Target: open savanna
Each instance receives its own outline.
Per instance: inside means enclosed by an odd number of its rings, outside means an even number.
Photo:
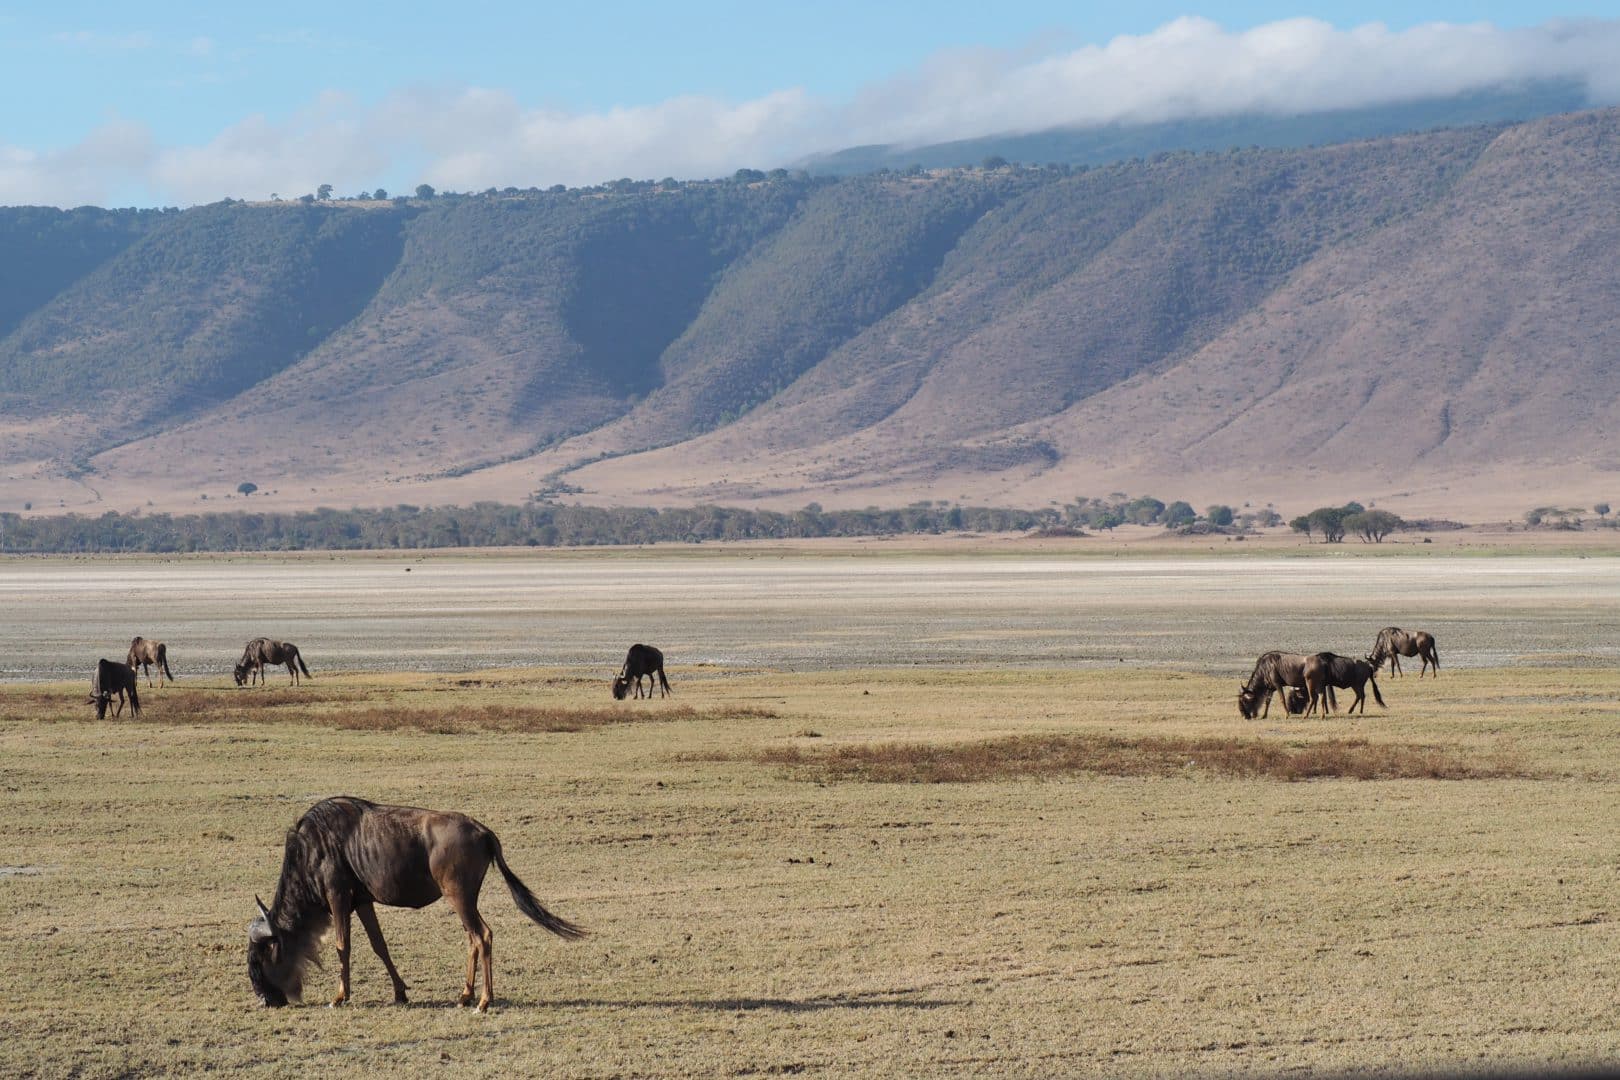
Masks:
[[[0,1075],[95,1076],[231,1070],[268,1076],[396,1073],[434,1066],[466,1075],[1147,1074],[1593,1066],[1620,1056],[1620,914],[1614,910],[1620,769],[1617,560],[1602,558],[1076,558],[1071,553],[962,557],[735,549],[719,553],[5,564],[0,570],[9,678],[0,695]],[[593,932],[564,943],[524,920],[493,875],[479,906],[495,930],[496,1006],[486,1017],[453,1007],[465,965],[461,932],[447,906],[379,912],[413,1004],[394,1007],[381,963],[356,939],[353,1003],[330,1011],[334,966],[309,973],[305,1008],[258,1009],[245,977],[245,923],[274,889],[284,831],[310,803],[336,793],[468,811],[498,832],[510,864],[550,909]],[[1435,629],[1444,666],[1439,680],[1385,677],[1366,717],[1239,719],[1233,691],[1259,647],[1365,649],[1386,622]],[[143,693],[143,718],[95,722],[78,671],[140,632],[169,639],[179,684]],[[221,672],[254,632],[298,640],[316,676],[297,690],[277,671],[264,689],[237,690]],[[612,703],[605,680],[633,639],[666,647],[674,698]]]

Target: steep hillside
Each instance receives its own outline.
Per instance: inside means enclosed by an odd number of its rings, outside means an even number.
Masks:
[[[267,505],[519,500],[546,487],[600,502],[866,505],[942,497],[1032,504],[1115,489],[1229,501],[1377,496],[1396,509],[1444,511],[1485,493],[1492,505],[1599,499],[1620,455],[1611,437],[1620,398],[1620,215],[1620,110],[1601,110],[1513,125],[1465,128],[1313,149],[1177,153],[1092,169],[977,169],[832,180],[742,173],[735,180],[348,204],[221,206],[158,216],[37,292],[0,342],[0,506],[193,506],[252,480]]]
[[[129,246],[162,220],[162,211],[109,210],[87,207],[66,211],[45,207],[0,207],[0,340],[11,333],[26,316],[42,307],[56,295]]]
[[[294,363],[358,312],[399,258],[401,216],[391,210],[362,213],[291,204],[273,211],[253,214],[223,204],[165,216],[160,225],[100,264],[25,319],[0,344],[0,378],[10,393],[37,409],[86,410],[117,418],[124,429],[167,421],[246,390]],[[116,396],[120,408],[106,411],[95,403]]]

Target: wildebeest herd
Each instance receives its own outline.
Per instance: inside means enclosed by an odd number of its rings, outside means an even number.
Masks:
[[[378,804],[349,795],[317,802],[288,832],[279,882],[269,907],[256,897],[260,914],[249,926],[248,971],[253,992],[265,1006],[281,1006],[301,996],[303,971],[315,958],[322,940],[331,935],[339,961],[339,990],[331,1005],[340,1005],[350,997],[350,916],[356,916],[393,982],[395,1002],[405,1003],[407,986],[393,964],[375,914],[375,904],[421,908],[444,896],[461,920],[469,942],[467,974],[459,1005],[472,1002],[481,966],[484,984],[476,1008],[486,1012],[493,998],[493,933],[476,908],[482,884],[491,862],[499,869],[519,910],[547,931],[569,940],[584,937],[586,930],[549,912],[506,864],[499,840],[490,829],[461,813]],[[91,697],[99,721],[117,697],[115,716],[121,716],[126,699],[134,716],[140,715],[136,673],[144,668],[150,688],[152,668],[172,682],[165,643],[136,636],[123,664],[100,658],[92,676]],[[256,636],[247,643],[232,672],[237,687],[264,682],[264,667],[285,665],[295,687],[311,675],[296,644]],[[613,699],[624,700],[633,685],[636,699],[643,696],[642,678],[648,679],[646,697],[671,694],[661,650],[637,642],[610,684]]]
[[[393,983],[394,1001],[405,1003],[408,988],[392,962],[376,916],[375,905],[421,908],[445,897],[459,918],[467,937],[468,961],[459,1005],[472,1003],[481,967],[484,981],[476,1008],[485,1012],[493,1000],[493,934],[476,905],[489,864],[497,866],[519,910],[547,931],[569,940],[584,937],[586,930],[548,911],[507,865],[496,833],[465,814],[375,803],[357,797],[341,796],[316,802],[288,831],[279,881],[269,907],[255,897],[260,913],[248,927],[248,973],[253,992],[264,1006],[281,1006],[301,996],[304,969],[316,958],[322,939],[331,936],[340,963],[334,1007],[348,1001],[350,988],[350,918],[356,915]],[[1385,662],[1399,675],[1399,656],[1421,658],[1419,677],[1440,665],[1433,635],[1387,627],[1379,631],[1372,652],[1359,659],[1328,652],[1293,654],[1274,651],[1262,654],[1238,695],[1239,712],[1247,719],[1268,716],[1272,695],[1281,693],[1285,713],[1311,715],[1337,708],[1334,689],[1352,689],[1357,696],[1347,712],[1364,711],[1367,684],[1381,708],[1385,706],[1375,676]],[[91,699],[100,720],[116,695],[120,716],[126,696],[134,716],[140,713],[135,672],[145,666],[150,687],[152,665],[172,681],[164,643],[136,637],[124,665],[101,659],[93,675]],[[263,681],[265,665],[286,665],[294,686],[311,675],[296,644],[254,637],[232,670],[237,687]],[[637,642],[610,684],[614,700],[643,696],[642,678],[649,679],[645,697],[671,694],[661,650]]]
[[[1439,665],[1434,636],[1424,631],[1408,632],[1392,626],[1379,630],[1372,652],[1360,660],[1329,652],[1293,654],[1274,651],[1261,654],[1247,681],[1239,686],[1238,703],[1241,715],[1249,719],[1268,717],[1272,695],[1281,692],[1286,713],[1311,715],[1320,708],[1323,714],[1337,707],[1334,689],[1352,689],[1356,698],[1346,712],[1365,711],[1365,687],[1370,683],[1374,698],[1381,707],[1385,707],[1375,676],[1386,660],[1394,673],[1401,674],[1397,656],[1421,657],[1420,678],[1431,666],[1437,678]]]

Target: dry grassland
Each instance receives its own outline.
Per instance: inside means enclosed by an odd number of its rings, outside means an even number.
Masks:
[[[1235,559],[800,555],[610,557],[136,562],[0,566],[11,677],[0,691],[0,1076],[126,1076],[223,1071],[255,1075],[619,1076],[1229,1074],[1587,1067],[1619,1059],[1620,861],[1620,567],[1615,559]],[[351,1006],[257,1009],[245,978],[245,931],[255,896],[273,894],[285,829],[315,800],[338,793],[470,812],[499,832],[509,862],[551,910],[592,930],[584,942],[559,942],[522,918],[495,878],[480,905],[495,931],[497,1005],[487,1017],[453,1007],[465,965],[462,935],[448,907],[380,911],[413,1004],[395,1007],[380,962],[357,943]],[[1242,721],[1233,694],[1259,646],[1355,645],[1385,621],[1436,629],[1445,666],[1440,679],[1381,678],[1387,712]],[[143,719],[94,722],[78,670],[152,628],[168,636],[181,682],[142,693]],[[224,673],[244,637],[286,627],[316,671],[312,682],[239,691]],[[606,677],[636,637],[668,647],[674,698],[612,703]],[[310,1002],[330,999],[332,965],[308,979]]]
[[[326,678],[306,688],[182,684],[146,695],[143,721],[91,722],[77,684],[0,688],[0,787],[7,841],[0,895],[0,1074],[102,1076],[224,1070],[260,1075],[386,1074],[435,1066],[463,1075],[877,1075],[1372,1071],[1612,1061],[1620,1049],[1613,970],[1620,946],[1614,902],[1620,672],[1590,668],[1480,671],[1383,681],[1391,709],[1362,718],[1239,720],[1225,679],[1185,673],[1051,670],[676,671],[674,700],[609,703],[601,680],[558,670]],[[511,863],[550,908],[594,931],[581,943],[561,943],[523,920],[495,881],[481,906],[496,931],[497,1007],[488,1017],[453,1008],[464,954],[448,908],[381,913],[414,1004],[395,1008],[380,963],[357,944],[352,1007],[259,1010],[247,992],[244,931],[254,895],[273,891],[282,832],[310,802],[341,791],[471,812],[499,831]],[[1196,750],[1257,743],[1292,753],[1319,747],[1421,749],[1473,778],[1389,780],[1238,778]],[[875,782],[827,763],[901,746],[956,756],[959,783]],[[1142,769],[1099,767],[1082,755],[1060,768],[1016,769],[983,747],[1101,747],[1154,762]],[[331,969],[311,976],[310,1000],[326,1000]]]

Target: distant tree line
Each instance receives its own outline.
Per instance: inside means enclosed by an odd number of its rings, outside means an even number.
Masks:
[[[1106,498],[1079,497],[1067,504],[1034,510],[967,506],[924,500],[903,508],[826,510],[816,503],[789,512],[707,505],[687,508],[604,508],[537,501],[522,505],[480,502],[468,507],[420,507],[404,503],[390,508],[277,512],[230,511],[180,515],[107,512],[98,516],[69,515],[32,517],[0,512],[0,552],[41,554],[433,549],[466,547],[591,546],[971,532],[1111,530],[1122,525],[1160,526],[1182,533],[1241,532],[1281,525],[1284,519],[1272,508],[1235,510],[1224,504],[1209,505],[1201,515],[1189,503],[1116,493]],[[1448,521],[1407,522],[1393,514],[1351,502],[1339,507],[1322,507],[1288,521],[1293,530],[1333,544],[1352,534],[1373,543],[1402,528],[1446,529],[1463,527]],[[246,481],[238,488],[257,489]]]
[[[1525,512],[1522,518],[1530,528],[1547,528],[1569,531],[1578,531],[1584,528],[1588,520],[1582,516],[1587,513],[1586,508],[1578,507],[1561,508],[1556,506],[1541,506]],[[1600,528],[1611,528],[1620,527],[1620,522],[1609,520],[1611,508],[1607,502],[1595,502],[1590,510],[1599,517],[1594,524]]]
[[[1151,496],[1130,497],[1120,492],[1105,498],[1082,496],[1062,507],[1063,523],[1071,526],[1107,530],[1126,524],[1147,525],[1158,524],[1177,531],[1246,530],[1281,525],[1282,517],[1272,508],[1234,510],[1231,506],[1220,504],[1209,505],[1201,515],[1188,502],[1178,500],[1168,504]]]
[[[1025,531],[1058,521],[1058,512],[959,506],[924,501],[901,509],[824,510],[816,503],[791,512],[710,506],[670,509],[501,504],[484,501],[469,507],[426,508],[403,504],[391,508],[281,512],[232,512],[183,515],[106,513],[99,516],[23,517],[13,513],[0,513],[0,550],[13,553],[160,553],[317,550],[414,549],[504,546],[580,546],[941,533],[951,531],[994,532]]]

